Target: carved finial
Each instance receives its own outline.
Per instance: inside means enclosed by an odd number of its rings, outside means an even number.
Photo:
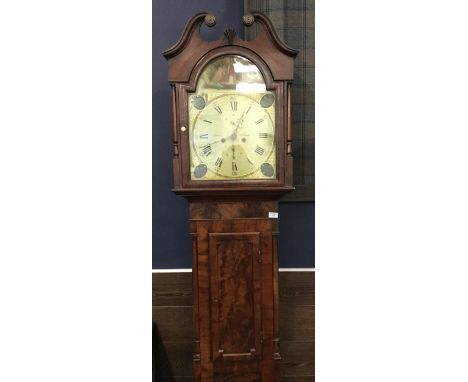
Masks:
[[[205,24],[209,27],[211,27],[215,26],[216,22],[216,17],[212,14],[207,14],[204,19]]]
[[[251,14],[247,14],[245,15],[244,15],[242,19],[243,19],[243,24],[248,27],[252,25],[253,25],[254,21],[254,16]]]
[[[233,44],[233,41],[236,35],[236,31],[234,29],[228,28],[224,33],[228,41],[228,44],[231,45]]]

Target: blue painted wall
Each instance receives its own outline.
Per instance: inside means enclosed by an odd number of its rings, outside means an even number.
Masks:
[[[171,100],[170,87],[167,81],[167,62],[161,53],[177,42],[188,19],[196,12],[207,11],[216,15],[217,25],[211,29],[203,29],[202,34],[207,39],[214,40],[219,38],[227,27],[233,27],[241,37],[243,33],[241,18],[243,14],[243,1],[201,0],[194,1],[182,0],[153,0],[153,153],[153,258],[152,265],[153,269],[183,268],[191,268],[191,245],[188,226],[188,203],[183,197],[175,196],[172,192],[172,153]],[[314,267],[314,203],[281,203],[280,208],[280,234],[279,243],[280,267]]]

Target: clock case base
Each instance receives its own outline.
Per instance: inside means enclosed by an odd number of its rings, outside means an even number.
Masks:
[[[271,212],[278,212],[278,199],[240,196],[236,198],[211,198],[203,197],[189,198],[190,224],[190,233],[192,238],[193,286],[193,304],[195,343],[193,362],[194,375],[197,382],[247,381],[252,382],[279,382],[279,363],[281,358],[279,347],[279,325],[278,264],[277,241],[279,230],[278,218],[269,218]]]

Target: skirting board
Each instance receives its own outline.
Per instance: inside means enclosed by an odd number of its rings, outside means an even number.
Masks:
[[[281,382],[314,382],[315,351],[315,270],[286,268],[285,271],[279,273],[280,312],[279,317],[281,360],[280,364],[281,372]],[[174,270],[153,270],[152,277],[153,281],[152,294],[153,300],[152,317],[158,326],[161,337],[160,349],[164,352],[167,366],[165,372],[171,377],[165,380],[179,382],[196,382],[192,375],[193,351],[192,275],[190,269],[186,269],[182,272]]]

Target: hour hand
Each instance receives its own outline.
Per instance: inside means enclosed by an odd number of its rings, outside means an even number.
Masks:
[[[240,126],[243,122],[244,116],[246,112],[244,110],[244,112],[241,117],[237,120],[237,121]]]

